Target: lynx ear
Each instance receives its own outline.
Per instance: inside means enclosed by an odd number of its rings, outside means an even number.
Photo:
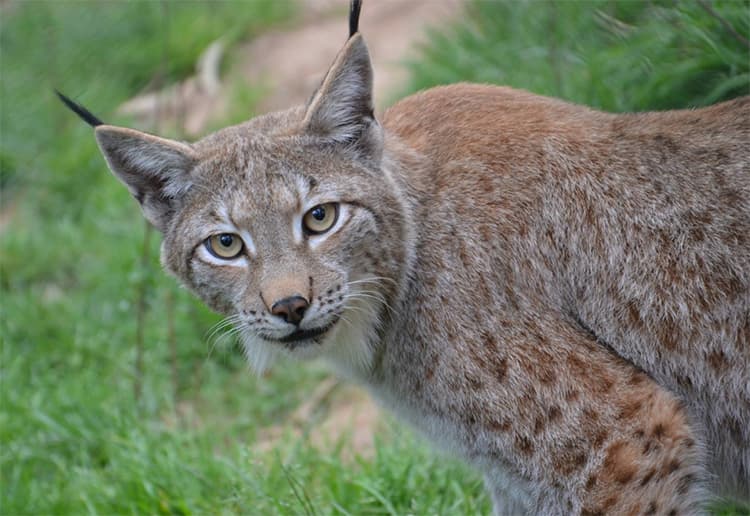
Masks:
[[[175,210],[178,202],[191,186],[190,173],[197,160],[195,152],[192,147],[186,144],[158,137],[130,129],[105,125],[96,126],[95,135],[99,146],[111,170],[128,188],[131,193],[140,203],[145,217],[158,229],[163,232]]]
[[[309,102],[303,124],[306,132],[320,136],[333,142],[349,145],[364,153],[369,157],[378,159],[382,143],[382,131],[374,116],[372,94],[372,69],[368,51],[361,34],[355,33],[349,39],[329,70],[320,86]]]

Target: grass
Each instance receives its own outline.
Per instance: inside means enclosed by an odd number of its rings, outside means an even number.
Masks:
[[[447,31],[435,31],[419,59],[411,63],[413,72],[408,91],[464,80],[508,85],[611,111],[635,111],[698,107],[750,93],[750,9],[746,1],[728,0],[707,3],[701,0],[674,2],[670,0],[642,2],[628,0],[549,2],[525,0],[470,1],[468,20]]]
[[[350,457],[345,440],[325,452],[290,434],[268,453],[254,446],[264,428],[284,421],[325,373],[315,366],[283,364],[262,379],[250,373],[232,342],[220,342],[212,353],[205,334],[219,320],[158,269],[158,236],[147,233],[133,199],[106,171],[89,129],[61,106],[51,92],[55,86],[83,103],[104,119],[127,124],[112,113],[114,107],[141,90],[165,84],[189,74],[200,51],[222,34],[230,44],[291,17],[292,4],[270,0],[246,2],[10,2],[0,7],[0,188],[0,220],[5,221],[0,238],[0,514],[487,514],[490,506],[476,474],[435,453],[396,425],[383,433],[372,458]],[[435,33],[412,68],[411,90],[458,80],[500,82],[613,110],[700,105],[748,91],[748,55],[719,19],[695,3],[577,2],[549,3],[508,2],[470,3],[469,15],[447,31]],[[747,37],[749,14],[740,2],[712,3],[717,14]],[[234,112],[251,113],[259,92],[232,88]],[[143,369],[136,370],[138,341],[143,347]],[[741,513],[725,506],[723,514]]]

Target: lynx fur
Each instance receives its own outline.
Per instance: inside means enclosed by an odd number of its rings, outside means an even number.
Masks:
[[[357,30],[358,2],[353,2],[351,35],[308,104],[259,117],[186,144],[103,123],[69,100],[69,105],[91,124],[108,166],[138,200],[147,219],[163,233],[162,264],[215,311],[230,317],[240,329],[248,359],[261,371],[277,357],[322,358],[423,433],[482,470],[497,514],[697,514],[713,494],[750,500],[750,96],[697,110],[615,115],[505,87],[459,84],[431,89],[401,100],[376,121],[373,113],[371,64],[364,39]]]

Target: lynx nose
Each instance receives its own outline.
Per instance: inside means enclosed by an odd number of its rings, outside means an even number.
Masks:
[[[288,323],[299,325],[304,315],[306,310],[309,306],[309,302],[304,298],[300,296],[290,296],[274,303],[271,308],[271,314],[281,317]]]

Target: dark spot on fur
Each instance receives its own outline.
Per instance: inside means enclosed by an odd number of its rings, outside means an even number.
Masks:
[[[603,470],[617,482],[623,484],[629,482],[634,476],[637,470],[636,466],[633,460],[632,447],[627,443],[623,441],[618,441],[609,446],[603,465]]]
[[[743,437],[743,429],[742,425],[738,419],[732,417],[728,417],[724,419],[724,424],[729,430],[730,434],[732,438],[739,447],[743,449],[747,447],[747,443]]]
[[[619,410],[615,417],[618,421],[629,420],[633,419],[638,413],[641,409],[642,405],[642,399],[635,398],[627,401]]]
[[[578,357],[574,355],[570,355],[567,359],[567,362],[570,368],[573,370],[574,374],[581,375],[581,377],[586,377],[589,372],[587,367],[582,360]]]
[[[599,418],[598,412],[590,407],[584,407],[582,411],[583,418],[586,420],[586,424],[589,424],[597,422]]]
[[[655,515],[658,508],[658,506],[655,501],[652,501],[648,506],[645,513],[644,512],[645,516],[650,516]]]
[[[692,389],[693,383],[690,377],[689,377],[685,375],[675,375],[675,379],[679,386],[683,389],[688,390]]]
[[[530,439],[525,436],[518,436],[516,439],[516,446],[520,452],[524,455],[528,456],[532,455],[534,451],[534,447]]]
[[[633,386],[637,386],[642,384],[647,381],[647,377],[643,372],[639,371],[633,371],[630,376],[628,381],[628,385]]]
[[[471,372],[465,373],[465,377],[471,389],[475,391],[480,390],[482,386],[482,382],[478,374]]]
[[[558,420],[562,417],[561,409],[557,406],[553,406],[549,408],[547,416],[550,423],[552,423]]]
[[[677,490],[678,494],[683,495],[687,494],[694,481],[695,478],[693,474],[687,474],[681,478],[678,482],[677,486]]]
[[[662,344],[667,350],[674,351],[678,345],[678,330],[675,322],[671,319],[668,318],[662,322],[660,333],[660,339]],[[679,283],[680,279],[680,275],[675,271],[671,279],[672,283]]]
[[[602,504],[602,508],[605,512],[605,513],[614,506],[617,502],[619,498],[618,494],[614,494],[605,499]]]
[[[497,380],[502,381],[506,378],[507,374],[508,367],[507,358],[503,357],[494,363],[495,376]]]
[[[667,512],[668,516],[677,516],[678,512],[677,509],[672,508],[668,513]]]
[[[587,460],[587,456],[584,452],[580,451],[573,455],[571,461],[572,467],[573,465],[574,470],[578,470],[582,468],[586,464]]]
[[[557,378],[556,379],[556,374],[553,368],[549,365],[546,365],[540,369],[539,374],[539,379],[542,384],[549,385],[555,382]]]
[[[511,422],[504,420],[492,420],[489,422],[489,426],[492,431],[499,432],[508,432],[511,428]]]
[[[586,483],[585,486],[587,490],[591,490],[596,483],[597,479],[597,478],[595,474],[591,474],[588,478]]]
[[[648,484],[653,478],[656,472],[656,470],[652,468],[646,474],[641,480],[640,482],[640,486],[642,487]]]
[[[607,429],[603,427],[601,427],[594,433],[593,438],[591,442],[593,447],[597,449],[603,445],[609,435]]]
[[[707,360],[709,365],[712,369],[718,373],[723,372],[728,368],[729,362],[724,352],[720,350],[711,352],[707,356]]]
[[[630,321],[637,329],[642,329],[643,323],[638,306],[633,300],[627,302],[627,309]]]

